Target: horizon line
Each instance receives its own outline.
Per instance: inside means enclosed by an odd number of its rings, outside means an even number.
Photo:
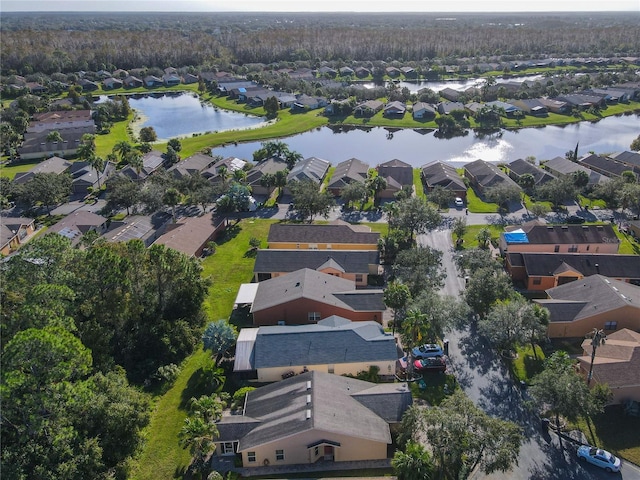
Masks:
[[[113,14],[132,13],[176,13],[181,14],[204,13],[238,13],[255,14],[259,13],[274,14],[296,13],[311,14],[320,13],[325,14],[329,13],[342,14],[346,13],[371,14],[385,14],[389,15],[404,14],[528,14],[532,13],[537,14],[558,14],[562,13],[566,14],[597,13],[636,13],[640,14],[640,10],[583,10],[579,11],[573,10],[529,10],[479,11],[468,10],[462,11],[394,11],[334,10],[330,11],[318,10],[314,11],[298,10],[191,10],[187,11],[163,10],[57,10],[13,10],[3,11],[0,7],[0,13],[55,13],[59,14],[72,13],[109,13]]]

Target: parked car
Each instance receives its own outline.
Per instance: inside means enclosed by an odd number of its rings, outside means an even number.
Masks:
[[[454,201],[455,206],[460,208],[464,206],[464,203],[461,197],[456,197]]]
[[[415,359],[418,359],[434,357],[441,357],[445,354],[442,349],[439,345],[435,344],[426,344],[416,347],[412,350],[412,354]]]
[[[604,469],[608,472],[619,472],[621,467],[621,460],[605,450],[590,446],[582,446],[578,448],[577,453],[579,460],[590,463]]]
[[[585,222],[585,219],[579,216],[575,215],[570,215],[566,220],[567,223],[572,224],[581,224]]]
[[[428,357],[430,358],[419,359],[414,361],[414,369],[419,372],[427,371],[434,372],[446,372],[446,363],[442,357]]]

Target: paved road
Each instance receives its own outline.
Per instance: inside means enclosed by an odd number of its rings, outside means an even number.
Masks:
[[[640,468],[630,464],[624,464],[622,474],[609,474],[596,467],[576,463],[575,448],[563,440],[564,449],[561,449],[556,434],[543,432],[540,426],[540,421],[536,414],[525,406],[523,395],[527,395],[513,381],[504,363],[477,333],[473,324],[462,330],[453,330],[447,333],[449,341],[449,358],[453,369],[463,390],[475,403],[490,415],[513,421],[522,427],[526,441],[522,445],[517,465],[510,472],[487,475],[478,472],[475,479],[498,480],[587,480],[619,478],[626,480],[640,480]],[[463,279],[458,276],[453,260],[453,249],[450,230],[442,229],[418,237],[419,244],[439,249],[443,252],[443,264],[447,274],[442,293],[457,296],[464,287]]]

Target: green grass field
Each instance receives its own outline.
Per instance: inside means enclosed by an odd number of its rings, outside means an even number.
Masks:
[[[470,187],[467,191],[467,207],[470,212],[475,213],[494,213],[498,212],[498,205],[494,203],[488,203],[481,200]]]
[[[504,231],[504,227],[501,225],[468,225],[466,229],[465,235],[463,237],[463,248],[468,249],[475,248],[479,245],[476,237],[479,231],[483,228],[488,228],[491,232],[491,239],[493,240],[498,239],[500,234]]]
[[[413,168],[413,183],[415,190],[417,196],[421,198],[426,199],[426,195],[424,191],[424,186],[421,179],[421,170],[418,168]]]
[[[34,161],[27,161],[27,162],[8,165],[4,164],[0,165],[0,176],[8,178],[12,180],[17,173],[21,173],[26,172],[30,170],[40,162],[40,160],[36,160]]]

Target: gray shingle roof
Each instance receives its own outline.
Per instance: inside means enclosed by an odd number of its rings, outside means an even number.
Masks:
[[[571,244],[619,243],[611,225],[606,224],[604,225],[535,225],[523,226],[530,244],[558,244],[562,245]]]
[[[379,251],[318,250],[284,250],[266,249],[257,251],[254,273],[284,272],[292,272],[304,268],[309,268],[315,270],[328,266],[327,261],[332,260],[337,267],[345,272],[365,274],[369,273],[369,265],[380,263]]]
[[[546,291],[549,299],[535,301],[550,310],[550,321],[575,321],[592,316],[595,311],[599,314],[627,306],[635,306],[640,315],[640,287],[624,282],[607,278],[601,275],[593,275],[583,279],[565,284]]]
[[[319,184],[323,179],[329,168],[330,162],[326,160],[314,157],[310,157],[297,163],[287,176],[287,181],[297,180],[298,181],[309,180]]]
[[[608,176],[622,176],[622,173],[626,171],[632,171],[632,168],[614,160],[601,156],[593,154],[590,154],[579,159],[580,163],[587,166],[587,167],[601,172]]]
[[[475,180],[482,188],[487,188],[503,184],[518,187],[516,183],[495,164],[480,159],[465,165],[465,169]]]
[[[516,261],[516,266],[521,262],[529,276],[547,276],[557,271],[561,264],[565,264],[574,270],[586,276],[600,274],[609,277],[635,279],[640,278],[640,255],[582,254],[576,253],[572,254],[552,253],[509,253],[510,260]]]
[[[353,181],[364,182],[367,176],[369,165],[358,159],[353,158],[338,164],[331,178],[328,188],[342,188]]]
[[[405,185],[413,185],[413,169],[411,165],[397,159],[395,159],[381,164],[377,168],[379,175],[385,178],[390,177],[396,181],[397,181],[400,186]]]
[[[234,437],[228,436],[235,427],[224,430],[229,422],[226,417],[218,423],[221,441],[239,440],[238,450],[243,451],[307,431],[314,430],[324,432],[328,435],[337,434],[391,444],[391,437],[388,423],[382,418],[352,396],[375,387],[372,383],[325,373],[311,371],[273,384],[262,387],[248,393],[244,415],[261,423],[254,423],[254,428],[243,436]],[[367,396],[367,405],[389,418],[398,417],[398,405],[411,405],[411,395],[406,387],[391,391],[381,390],[377,395],[375,391]],[[403,397],[396,401],[386,398],[389,394]],[[236,427],[235,433],[242,434],[244,429]],[[387,407],[394,411],[387,412]]]
[[[422,178],[428,188],[432,188],[438,185],[450,190],[457,191],[466,191],[467,188],[462,178],[453,166],[442,162],[435,162],[430,164],[426,165],[421,168],[421,172]]]
[[[352,322],[337,316],[332,316],[315,324],[296,326],[268,326],[259,328],[254,348],[254,369],[284,366],[298,366],[382,361],[395,361],[398,355],[394,337],[385,333],[381,325],[375,322]],[[334,319],[344,320],[341,324],[335,324]]]
[[[372,244],[377,245],[380,234],[376,232],[366,231],[355,227],[346,223],[333,223],[324,225],[314,224],[273,224],[270,228],[267,242],[310,243]]]
[[[517,159],[508,164],[510,170],[519,177],[525,174],[530,174],[534,177],[536,185],[540,185],[556,178],[555,176],[544,170],[522,159]]]

